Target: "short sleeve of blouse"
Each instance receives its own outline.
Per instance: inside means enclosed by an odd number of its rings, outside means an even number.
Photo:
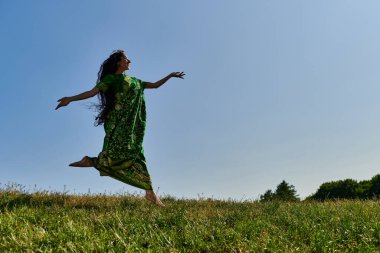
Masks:
[[[104,77],[101,81],[97,83],[95,87],[96,87],[102,92],[106,92],[109,88],[110,84],[112,80],[112,79],[111,75],[108,75]]]
[[[136,79],[141,87],[143,88],[141,89],[145,89],[146,85],[146,82],[145,82],[140,79],[136,78]]]
[[[140,89],[145,89],[146,83],[147,82],[142,81],[142,80],[135,77],[132,77],[132,82],[133,82],[140,87],[142,88]]]

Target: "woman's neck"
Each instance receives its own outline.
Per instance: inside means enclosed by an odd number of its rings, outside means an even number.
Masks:
[[[114,73],[117,74],[123,74],[124,71],[122,70],[118,70]]]

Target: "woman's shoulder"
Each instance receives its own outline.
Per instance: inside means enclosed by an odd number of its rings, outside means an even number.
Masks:
[[[142,81],[140,79],[136,77],[130,76],[129,79],[134,82],[140,83]]]
[[[107,74],[100,80],[103,81],[111,81],[115,79],[113,78],[115,78],[113,74]]]

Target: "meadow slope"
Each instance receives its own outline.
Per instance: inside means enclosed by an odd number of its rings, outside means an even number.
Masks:
[[[208,199],[188,200],[163,197],[166,208],[159,208],[147,202],[140,197],[131,195],[71,195],[63,193],[45,192],[28,193],[16,191],[2,190],[0,194],[0,252],[306,252],[336,252],[351,251],[380,252],[380,202],[375,200],[359,201],[297,202],[292,203],[276,202],[261,203],[254,201],[237,202]]]

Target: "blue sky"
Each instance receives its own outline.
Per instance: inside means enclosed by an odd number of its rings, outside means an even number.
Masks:
[[[359,180],[368,179],[380,171],[380,103],[379,96],[380,22],[378,1],[292,1],[254,1],[250,0],[228,1],[165,1],[52,1],[0,1],[1,52],[0,103],[2,119],[0,126],[0,160],[1,184],[16,182],[27,187],[61,191],[65,188],[71,193],[103,192],[114,193],[124,191],[140,193],[138,189],[106,177],[100,177],[98,172],[91,168],[72,168],[67,165],[85,155],[96,156],[101,150],[104,134],[102,127],[93,127],[95,112],[87,108],[98,99],[75,102],[57,111],[54,110],[58,98],[79,94],[94,87],[100,65],[114,49],[124,49],[132,61],[131,69],[125,73],[147,81],[156,81],[173,71],[186,71],[185,80],[173,79],[157,90],[146,90],[147,114],[147,126],[144,144],[148,165],[155,189],[159,188],[159,193],[188,198],[203,196],[216,198],[253,199],[285,180],[294,186],[302,198],[311,194],[324,182],[348,178]]]

